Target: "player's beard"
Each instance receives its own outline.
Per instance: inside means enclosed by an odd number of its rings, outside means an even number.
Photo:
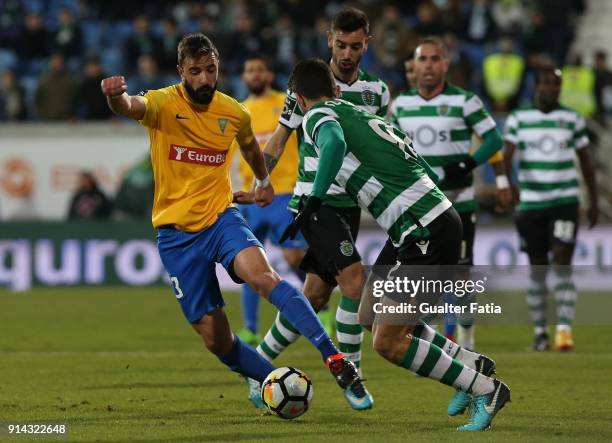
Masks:
[[[212,100],[217,86],[217,82],[212,86],[203,86],[195,90],[188,82],[184,81],[183,83],[184,87],[188,94],[191,100],[195,103],[205,105],[209,104]]]
[[[247,84],[247,87],[251,95],[257,96],[257,97],[262,95],[266,89],[266,85],[265,81],[260,83],[255,83]]]
[[[347,66],[343,66],[343,60],[339,60],[335,63],[339,71],[345,75],[348,75],[353,73],[358,69],[361,58],[360,56],[358,59],[353,62],[351,59],[350,62]],[[348,61],[350,60],[345,60]]]

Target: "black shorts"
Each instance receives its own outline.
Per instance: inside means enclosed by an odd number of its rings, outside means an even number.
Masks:
[[[359,207],[341,208],[323,205],[317,213],[316,220],[310,219],[301,229],[308,246],[306,253],[299,267],[306,272],[314,273],[331,286],[337,285],[336,278],[340,270],[362,260],[356,248],[355,243],[359,230],[361,211]]]
[[[461,242],[459,264],[462,265],[473,265],[473,250],[477,215],[475,211],[469,211],[465,212],[459,212],[459,216],[462,224],[462,238]]]
[[[460,258],[462,239],[462,225],[460,217],[452,206],[427,226],[430,233],[428,239],[418,240],[408,237],[402,245],[398,248],[388,239],[375,262],[375,266],[391,266],[396,265],[398,260],[403,265],[458,265]]]
[[[569,248],[573,251],[575,244],[579,221],[578,204],[568,204],[542,209],[518,211],[515,217],[515,222],[520,238],[520,246],[522,251],[526,252],[531,256],[546,256],[555,244],[562,245]]]

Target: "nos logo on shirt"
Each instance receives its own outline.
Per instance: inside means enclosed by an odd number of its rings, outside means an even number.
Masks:
[[[225,163],[226,159],[227,151],[220,151],[212,149],[189,147],[176,145],[172,144],[169,153],[169,159],[182,162],[199,164],[209,166],[219,166]]]

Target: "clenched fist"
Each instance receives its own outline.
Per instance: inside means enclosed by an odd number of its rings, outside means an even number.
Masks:
[[[110,97],[114,97],[119,96],[126,92],[128,88],[124,76],[112,76],[101,80],[101,86],[102,92],[105,96]]]

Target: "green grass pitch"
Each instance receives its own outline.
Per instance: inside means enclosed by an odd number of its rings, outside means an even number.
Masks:
[[[291,365],[306,371],[314,381],[314,400],[309,412],[297,420],[286,421],[273,416],[264,416],[248,403],[246,384],[208,352],[184,320],[171,291],[165,288],[117,288],[38,289],[21,295],[0,291],[0,421],[5,429],[7,423],[38,423],[63,422],[69,426],[69,435],[63,441],[185,442],[190,441],[343,441],[473,441],[612,440],[612,348],[609,344],[612,326],[583,326],[575,328],[576,351],[564,354],[551,352],[536,354],[527,351],[532,329],[526,326],[481,326],[477,331],[478,349],[497,360],[498,374],[512,389],[512,402],[495,418],[492,431],[464,436],[454,431],[467,417],[450,418],[444,413],[452,390],[436,382],[417,377],[403,369],[392,366],[372,352],[370,335],[365,334],[364,367],[368,387],[375,398],[375,409],[358,413],[351,410],[314,350],[303,338],[278,359],[278,365]],[[235,294],[226,294],[227,310],[235,330],[240,327],[239,300]],[[273,310],[263,302],[262,325],[268,326],[273,316]],[[2,430],[0,441],[28,441],[30,437],[12,437]],[[35,441],[47,440],[53,437],[31,437]]]

